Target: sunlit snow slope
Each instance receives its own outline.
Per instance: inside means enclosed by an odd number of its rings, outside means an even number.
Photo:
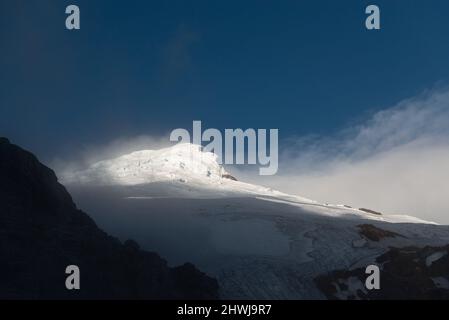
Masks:
[[[185,143],[158,150],[143,150],[130,153],[114,159],[97,162],[85,170],[66,173],[63,176],[63,183],[70,185],[121,186],[133,187],[138,193],[129,195],[130,198],[192,198],[197,199],[231,197],[255,197],[262,200],[271,201],[297,206],[307,206],[309,210],[322,214],[335,216],[349,214],[382,221],[397,222],[409,222],[426,223],[426,221],[413,217],[404,215],[384,216],[373,215],[363,211],[342,205],[321,204],[315,201],[294,195],[290,195],[265,187],[237,181],[218,163],[216,155],[210,152],[203,152],[202,147],[194,144]]]

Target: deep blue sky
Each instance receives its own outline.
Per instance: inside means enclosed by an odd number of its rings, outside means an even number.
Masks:
[[[191,128],[192,120],[202,120],[205,126],[219,128],[279,128],[281,138],[293,135],[316,134],[330,135],[356,120],[441,83],[447,84],[449,76],[449,0],[319,1],[127,1],[73,0],[69,1],[43,0],[0,0],[0,134],[32,150],[43,158],[59,156],[88,144],[102,144],[120,137],[144,134],[159,135],[177,127]],[[382,31],[367,31],[364,26],[365,8],[369,4],[380,5]],[[76,3],[81,8],[81,31],[65,30],[65,6]]]

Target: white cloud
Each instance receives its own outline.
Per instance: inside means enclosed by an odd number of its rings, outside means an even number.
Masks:
[[[331,138],[316,137],[296,138],[289,139],[289,146],[280,156],[279,175],[267,179],[239,172],[244,178],[273,187],[286,192],[297,194],[323,202],[348,204],[357,207],[366,207],[389,214],[403,213],[442,223],[449,223],[449,90],[440,90],[426,93],[418,97],[406,100],[391,108],[374,114],[369,121],[345,130]]]

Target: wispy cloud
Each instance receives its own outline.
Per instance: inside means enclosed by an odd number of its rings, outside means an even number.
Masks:
[[[199,42],[200,38],[199,34],[189,28],[185,24],[180,24],[175,33],[165,45],[162,51],[163,56],[162,71],[161,77],[163,81],[167,82],[174,81],[188,70],[192,65],[192,51],[195,44]]]
[[[246,179],[265,184],[290,193],[299,194],[322,202],[343,203],[359,207],[368,207],[388,213],[403,213],[443,223],[449,223],[449,89],[430,91],[412,99],[408,99],[391,108],[374,114],[368,121],[344,130],[332,137],[308,137],[288,139],[288,147],[281,153],[279,174],[266,180],[262,177],[246,175]]]
[[[143,135],[132,137],[123,137],[114,140],[105,145],[85,145],[81,150],[76,150],[71,154],[70,159],[56,158],[51,161],[50,166],[55,169],[59,176],[64,176],[66,172],[71,172],[79,169],[83,169],[99,161],[113,158],[139,150],[157,150],[172,145],[168,138],[170,134],[168,134],[156,137],[155,136]]]

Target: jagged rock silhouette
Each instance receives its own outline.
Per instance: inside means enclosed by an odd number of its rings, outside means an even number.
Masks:
[[[127,241],[123,245],[119,240],[108,235],[96,226],[95,222],[85,213],[77,208],[68,192],[58,181],[54,172],[39,162],[34,155],[9,142],[7,138],[0,138],[0,299],[214,299],[218,297],[218,286],[216,280],[207,276],[188,263],[175,268],[169,268],[166,263],[158,254],[140,250],[138,245],[133,241]],[[65,267],[72,264],[77,265],[81,271],[81,290],[66,290],[65,285]]]

